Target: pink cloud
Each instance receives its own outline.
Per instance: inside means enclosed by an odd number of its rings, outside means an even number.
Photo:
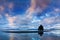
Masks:
[[[8,8],[11,9],[13,9],[14,4],[12,3],[14,2],[12,2],[8,4]]]
[[[16,17],[15,16],[11,17],[10,15],[6,14],[5,15],[7,19],[8,23],[8,24],[11,28],[15,27],[14,20],[15,22]]]
[[[30,6],[26,11],[27,17],[31,17],[32,15],[36,13],[40,13],[47,7],[50,2],[49,0],[31,0],[31,2]]]
[[[4,10],[4,6],[0,6],[0,12]]]

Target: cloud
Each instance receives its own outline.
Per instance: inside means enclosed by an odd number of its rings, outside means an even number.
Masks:
[[[49,1],[45,0],[47,1],[43,0],[36,0],[38,1],[34,0],[31,0],[31,2],[30,6],[26,11],[27,17],[31,17],[32,15],[40,13],[47,7],[49,2],[51,1],[47,0]],[[42,1],[42,2],[41,3],[41,1]]]
[[[50,15],[48,16],[44,16],[46,17],[42,20],[41,21],[40,23],[44,25],[49,28],[48,24],[49,26],[50,24],[50,29],[53,25],[58,24],[60,24],[60,15],[59,17],[60,12],[53,10],[52,12],[46,13]],[[55,27],[54,26],[54,28],[55,28]]]
[[[11,11],[10,12],[5,14],[6,20],[9,22],[5,26],[7,26],[12,28],[15,28],[18,27],[18,28],[38,28],[39,25],[41,24],[47,28],[47,25],[49,29],[49,26],[48,25],[50,25],[50,27],[52,27],[51,25],[57,24],[57,23],[60,23],[60,15],[59,14],[60,13],[60,9],[59,8],[54,8],[54,10],[45,14],[45,17],[43,13],[43,16],[40,16],[40,19],[38,19],[38,17],[35,16],[35,14],[37,14],[42,12],[42,10],[46,8],[46,6],[49,6],[47,4],[44,4],[45,2],[43,2],[42,4],[40,4],[40,1],[42,1],[42,0],[36,2],[36,0],[31,0],[31,4],[30,7],[26,10],[26,12],[25,12],[26,14],[23,15],[16,15],[16,16],[12,16],[8,14],[13,12]],[[9,6],[9,8],[13,8],[13,4],[12,3],[8,5]],[[41,8],[41,6],[44,6]],[[42,9],[42,8],[44,8]]]
[[[59,17],[60,11],[59,12],[60,8],[59,10],[57,9],[59,11],[55,11],[56,7],[53,11],[46,13],[48,15],[43,16],[45,15],[41,16],[40,15],[40,19],[34,18],[33,17],[33,21],[32,21],[35,25],[39,24],[38,25],[42,24],[45,28],[52,28],[53,26],[53,25],[58,24],[60,24],[60,15]],[[36,23],[37,24],[35,24],[35,23]],[[54,27],[54,28],[55,28],[56,27]]]
[[[56,12],[60,12],[60,8],[54,8],[55,13]]]
[[[14,20],[15,22],[16,17],[15,16],[11,17],[10,15],[6,14],[5,15],[8,22],[8,25],[13,28],[14,26],[15,28]]]
[[[60,21],[59,17],[51,17],[47,18],[44,18],[41,23],[47,25],[51,24],[58,23],[60,22],[59,19]]]
[[[4,10],[4,6],[2,4],[0,7],[0,12],[3,12]]]
[[[26,28],[27,29],[27,28],[38,28],[39,25],[42,24],[45,28],[50,28],[53,27],[52,25],[54,25],[58,23],[59,24],[60,23],[60,16],[59,16],[59,12],[56,12],[54,9],[53,11],[46,13],[47,15],[49,15],[49,16],[46,16],[46,15],[45,16],[44,15],[40,17],[43,17],[43,18],[39,19],[36,16],[33,16],[31,19],[30,17],[26,17],[27,16],[27,14],[26,15],[16,15],[16,16],[12,16],[7,14],[5,14],[6,18],[7,19],[8,23],[7,25],[9,25],[10,28]],[[43,16],[44,16],[44,17]],[[50,26],[49,26],[50,25]]]
[[[12,2],[8,4],[8,8],[11,9],[13,9],[14,3]]]

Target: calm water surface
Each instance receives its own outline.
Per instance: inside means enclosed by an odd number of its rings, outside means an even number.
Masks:
[[[60,36],[55,35],[51,33],[47,33],[49,32],[43,34],[43,36],[39,36],[39,34],[35,33],[24,33],[26,34],[22,33],[24,34],[14,33],[8,33],[0,32],[0,40],[60,40]]]

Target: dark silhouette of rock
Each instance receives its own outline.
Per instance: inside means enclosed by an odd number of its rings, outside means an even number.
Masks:
[[[40,25],[38,29],[38,33],[41,37],[43,35],[43,31],[44,29],[42,25]]]

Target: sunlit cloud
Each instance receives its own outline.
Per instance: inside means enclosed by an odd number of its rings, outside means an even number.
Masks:
[[[30,6],[26,11],[27,17],[31,17],[35,14],[41,13],[48,5],[50,2],[49,0],[31,0],[31,2]]]
[[[33,14],[35,10],[36,4],[35,0],[31,0],[31,2],[30,6],[26,11],[27,17],[33,16],[31,15]]]
[[[11,16],[7,14],[5,15],[8,21],[8,23],[11,28],[15,27],[14,20],[15,22],[16,17],[14,17],[16,16],[12,17]]]

